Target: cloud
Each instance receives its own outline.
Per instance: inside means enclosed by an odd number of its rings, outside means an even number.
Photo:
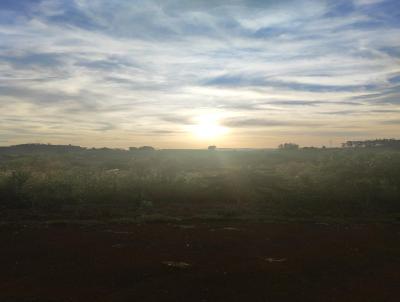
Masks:
[[[387,80],[392,84],[400,84],[400,74],[396,75],[392,77],[391,77]]]
[[[397,105],[400,104],[400,86],[396,84],[380,89],[378,89],[374,92],[367,94],[362,94],[352,97],[352,99],[358,100],[362,100],[362,101],[374,104],[393,104]]]
[[[289,126],[293,127],[304,126],[308,127],[309,126],[317,126],[322,124],[316,122],[298,121],[293,120],[287,121],[289,120],[272,120],[257,118],[233,118],[229,119],[225,119],[222,123],[224,126],[234,128],[268,127]]]
[[[241,129],[256,128],[271,128],[276,135],[288,135],[278,131],[280,127],[284,129],[324,124],[323,117],[329,125],[338,120],[351,133],[355,121],[370,129],[364,130],[374,136],[376,123],[367,121],[374,113],[376,121],[397,120],[400,96],[399,83],[400,34],[399,3],[394,0],[317,1],[307,0],[264,1],[258,0],[182,1],[74,0],[45,0],[13,1],[0,1],[0,97],[1,119],[10,123],[9,127],[3,123],[0,130],[7,137],[18,137],[18,142],[42,135],[59,141],[63,133],[84,142],[96,142],[97,132],[103,134],[105,142],[120,146],[137,139],[146,144],[143,137],[148,133],[179,136],[182,126],[191,124],[197,115],[220,113],[229,127]],[[175,140],[186,146],[190,142],[182,135]],[[381,123],[381,131],[393,129],[389,124]]]
[[[51,53],[29,53],[18,56],[12,55],[6,55],[0,56],[0,58],[3,62],[7,62],[11,64],[15,68],[31,68],[35,66],[39,66],[52,67],[56,66],[61,63],[60,60],[61,54]]]
[[[320,112],[321,114],[336,115],[342,116],[349,115],[353,115],[357,113],[359,111],[353,110],[342,110],[338,111],[332,111],[324,112]]]
[[[380,3],[384,1],[385,0],[353,0],[355,5],[361,6],[366,5],[372,5]]]
[[[174,115],[165,115],[160,117],[161,120],[166,122],[171,123],[183,125],[188,125],[193,124],[193,120],[189,117],[186,117]]]
[[[332,92],[363,91],[367,91],[375,89],[375,85],[368,84],[364,85],[326,85],[314,83],[315,84],[305,83],[284,81],[259,77],[239,75],[222,75],[202,82],[206,85],[222,87],[240,88],[243,87],[259,87],[291,90],[300,91],[323,92]]]
[[[395,120],[391,119],[393,120],[386,120],[381,122],[382,124],[387,125],[400,125],[400,119],[393,119]]]

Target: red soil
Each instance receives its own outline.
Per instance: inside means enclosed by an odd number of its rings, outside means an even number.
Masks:
[[[54,226],[46,228],[18,227],[0,229],[0,302],[91,301],[175,301],[308,301],[373,302],[386,301],[400,301],[400,225],[338,225],[259,223],[241,222],[227,223],[194,223],[190,225],[158,224],[128,225],[120,226],[116,225],[89,227],[67,226]],[[188,263],[176,268],[166,261]]]

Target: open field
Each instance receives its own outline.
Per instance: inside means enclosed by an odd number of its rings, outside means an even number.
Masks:
[[[338,220],[343,221],[400,221],[400,151],[396,149],[375,148],[357,149],[340,149],[221,151],[193,150],[130,151],[106,149],[89,150],[67,146],[63,148],[44,145],[31,148],[25,146],[0,150],[0,214],[3,220],[78,219],[110,220],[126,218],[137,221],[181,219],[194,218],[275,220],[280,219],[310,221]]]
[[[193,221],[187,224],[157,223],[149,224],[105,225],[9,226],[0,230],[1,249],[0,254],[0,302],[85,301],[195,301],[347,301],[356,302],[397,301],[400,294],[400,226],[372,224],[342,225],[286,223],[216,222]]]

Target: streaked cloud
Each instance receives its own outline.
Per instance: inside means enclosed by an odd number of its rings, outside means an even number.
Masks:
[[[0,127],[1,145],[32,141],[76,143],[86,145],[106,145],[122,147],[140,144],[152,144],[159,147],[191,147],[214,143],[218,145],[271,147],[280,141],[293,140],[293,133],[302,126],[301,143],[326,144],[324,133],[338,143],[343,140],[372,137],[396,136],[400,129],[395,121],[399,119],[400,101],[399,77],[400,73],[400,3],[396,0],[315,1],[311,0],[262,1],[258,0],[211,1],[45,0],[0,1]],[[185,129],[201,115],[220,114],[222,123],[233,130],[219,141],[196,141]],[[307,128],[320,126],[318,133]]]

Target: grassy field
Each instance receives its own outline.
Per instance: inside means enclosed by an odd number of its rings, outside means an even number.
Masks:
[[[213,151],[203,150],[169,150],[141,151],[73,149],[65,151],[52,148],[26,151],[5,149],[0,150],[0,207],[3,220],[39,219],[58,220],[66,219],[89,220],[168,220],[201,218],[208,219],[325,220],[340,220],[396,221],[400,220],[400,151],[380,148],[348,149],[255,150],[246,151],[222,150]]]

